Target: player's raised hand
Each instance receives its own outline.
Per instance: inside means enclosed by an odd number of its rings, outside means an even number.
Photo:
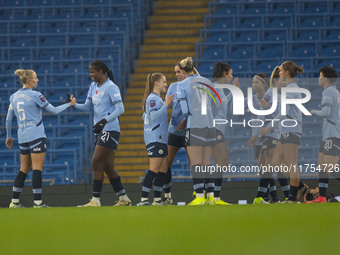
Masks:
[[[174,95],[168,95],[166,98],[165,105],[167,106],[173,101],[174,97]]]
[[[70,97],[70,104],[72,107],[76,104],[76,100],[73,96],[73,93]]]
[[[238,87],[239,89],[240,87],[240,83],[237,76],[236,79],[235,77],[232,83],[233,85]]]

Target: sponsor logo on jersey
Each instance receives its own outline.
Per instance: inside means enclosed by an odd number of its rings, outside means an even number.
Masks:
[[[120,95],[121,94],[114,94],[114,97],[118,97],[119,99]]]
[[[43,95],[40,95],[39,97],[42,102],[46,102],[46,100]]]
[[[155,107],[156,103],[156,101],[155,100],[151,100],[150,103],[150,107]]]

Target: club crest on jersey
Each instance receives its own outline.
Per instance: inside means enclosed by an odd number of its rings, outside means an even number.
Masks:
[[[156,103],[156,101],[155,100],[151,100],[150,103],[150,107],[155,107]]]
[[[42,102],[46,102],[46,100],[43,95],[40,95],[39,97]]]
[[[103,96],[104,95],[104,91],[100,92],[100,95]]]

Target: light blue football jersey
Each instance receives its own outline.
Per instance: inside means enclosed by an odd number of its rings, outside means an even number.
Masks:
[[[146,111],[144,117],[144,137],[145,145],[156,142],[160,143],[167,144],[168,140],[168,128],[167,109],[161,97],[152,91],[147,98],[146,103]],[[159,118],[152,122],[151,113],[155,111],[163,111]]]
[[[208,87],[205,85],[208,85],[214,89],[213,83],[209,80],[200,76],[196,75],[190,75],[184,80],[178,84],[178,97],[180,101],[186,101],[189,113],[187,124],[187,128],[214,128],[214,118],[216,117],[221,106],[216,94]],[[202,106],[206,107],[206,114],[202,114]],[[203,104],[203,99],[207,100],[206,101],[206,105]],[[210,92],[208,93],[204,91]]]
[[[92,102],[94,109],[94,124],[95,124],[112,113],[115,109],[115,104],[122,102],[122,98],[120,92],[119,87],[115,84],[108,78],[102,85],[98,86],[98,83],[92,82],[89,89],[87,97]],[[108,121],[105,125],[103,131],[113,131],[120,132],[119,119],[115,117],[112,121]]]
[[[42,109],[46,108],[49,103],[41,93],[37,91],[32,90],[28,88],[22,88],[10,96],[10,104],[9,109],[14,111],[14,113],[17,119],[18,127],[18,132],[17,130],[19,144],[24,143],[30,142],[40,138],[46,137],[46,136],[42,119]]]
[[[280,112],[280,97],[278,96],[277,102],[277,107],[275,111],[271,114],[269,115],[265,115],[259,116],[259,119],[263,120],[265,124],[263,125],[266,126],[272,122],[268,121],[266,123],[265,119],[274,119]],[[273,127],[270,127],[270,129],[266,135],[275,139],[279,139],[281,134],[281,124],[277,125],[273,125]],[[273,89],[271,86],[266,92],[263,98],[269,105],[271,107],[273,103]],[[261,110],[266,110],[261,104]]]
[[[299,108],[295,105],[290,105],[285,106],[287,107],[286,116],[281,116],[281,121],[285,119],[290,119],[295,120],[297,124],[295,127],[289,127],[295,124],[291,121],[286,123],[286,127],[282,125],[281,130],[282,134],[289,133],[295,133],[301,135],[302,133],[302,113]],[[300,99],[301,97],[301,93],[291,92],[286,94],[286,98],[289,99]],[[287,85],[286,88],[299,88],[297,84],[294,82]]]
[[[330,86],[323,91],[322,96],[322,101],[321,106],[329,106],[331,109],[330,115],[328,117],[324,118],[323,125],[323,131],[322,133],[323,137],[322,139],[324,140],[331,137],[335,137],[340,138],[340,94],[339,92],[334,85]]]
[[[170,95],[174,95],[174,98],[172,104],[172,112],[168,130],[169,134],[173,134],[179,136],[185,136],[185,129],[181,131],[179,131],[175,128],[181,123],[184,118],[181,107],[179,98],[178,97],[178,86],[177,86],[179,82],[175,82],[170,85],[167,92],[166,96]]]

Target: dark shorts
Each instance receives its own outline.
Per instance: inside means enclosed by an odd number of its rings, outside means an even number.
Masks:
[[[225,138],[224,135],[220,130],[216,129],[216,142],[219,143],[223,143],[225,142]]]
[[[325,155],[334,156],[338,156],[340,151],[340,139],[335,137],[330,137],[332,138],[328,138],[323,141],[322,142],[320,146],[319,152],[324,154]]]
[[[216,143],[216,129],[214,128],[204,128],[200,129],[196,128],[191,128],[186,131],[185,141],[185,145],[188,146],[214,146]]]
[[[169,146],[180,147],[185,147],[185,136],[180,136],[172,134],[169,134],[168,139],[168,144]]]
[[[285,133],[283,134],[282,134],[279,141],[282,143],[280,144],[286,144],[290,143],[300,145],[300,143],[301,137],[296,133]]]
[[[261,148],[261,153],[265,153],[264,152],[274,148],[276,147],[278,140],[272,137],[264,136],[266,137],[262,137],[260,138]]]
[[[46,146],[46,138],[39,138],[35,140],[30,142],[24,143],[19,143],[20,153],[24,155],[32,153],[43,153],[47,151]]]
[[[95,146],[99,145],[100,146],[101,146],[115,150],[117,150],[118,145],[120,136],[120,133],[115,131],[104,131],[97,135],[95,135]]]
[[[146,149],[148,153],[148,157],[151,158],[163,158],[167,156],[168,154],[168,149],[167,145],[163,143],[159,143],[155,142],[156,143],[151,143],[146,146]]]
[[[255,145],[254,150],[255,148],[255,159],[258,160],[260,155],[261,149],[261,145]]]

